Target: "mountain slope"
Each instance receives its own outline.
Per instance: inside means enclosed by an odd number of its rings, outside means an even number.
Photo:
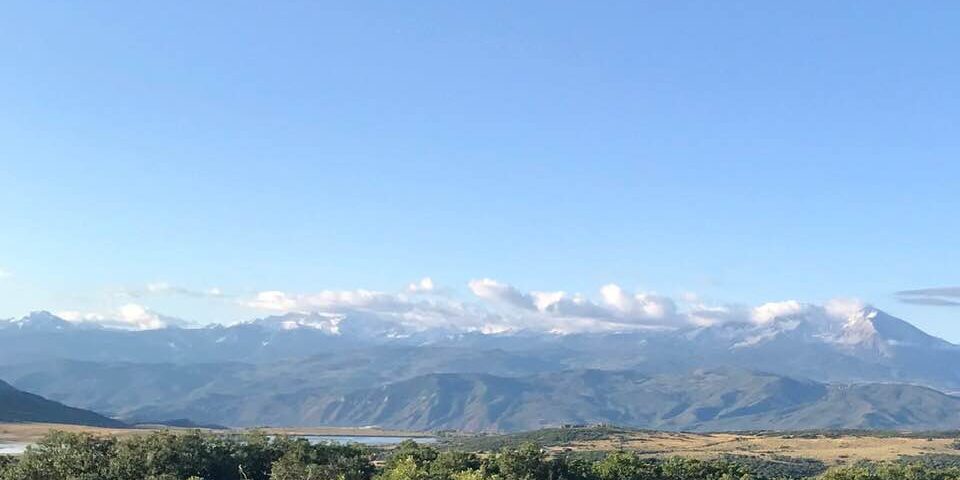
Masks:
[[[960,347],[927,334],[907,322],[867,306],[838,316],[821,307],[811,306],[759,322],[728,322],[705,327],[692,325],[669,330],[560,335],[526,332],[507,334],[484,334],[443,330],[408,331],[362,312],[334,316],[318,313],[276,316],[234,325],[188,329],[176,327],[145,331],[124,331],[68,322],[41,311],[18,320],[0,323],[0,366],[63,360],[141,364],[168,363],[184,364],[238,362],[260,364],[297,361],[315,356],[377,352],[385,348],[448,348],[460,354],[444,353],[445,362],[430,372],[421,371],[424,359],[411,355],[395,360],[400,380],[424,373],[460,372],[495,373],[472,361],[477,354],[496,351],[524,358],[530,366],[525,373],[563,369],[637,370],[650,373],[680,371],[726,365],[750,368],[759,365],[770,372],[830,382],[901,382],[922,384],[951,391],[960,390],[960,369],[951,367],[960,363]],[[376,370],[362,374],[362,378],[377,376]],[[460,367],[466,363],[475,363],[471,370]],[[447,364],[462,365],[448,369]]]
[[[360,389],[436,372],[480,372],[503,376],[521,376],[546,371],[560,370],[562,366],[536,355],[492,350],[423,346],[419,347],[382,346],[378,348],[325,353],[304,359],[261,363],[220,362],[216,363],[143,363],[60,360],[17,364],[3,367],[4,375],[15,386],[64,403],[98,411],[130,422],[153,422],[177,418],[208,419],[206,415],[222,413],[231,405],[242,403],[248,406],[225,421],[230,425],[267,424],[279,421],[290,422],[288,417],[279,417],[286,408],[274,399],[283,396],[344,394]],[[261,400],[266,403],[262,406],[252,406]]]
[[[838,313],[827,308],[793,303],[778,314],[761,318],[658,330],[560,335],[531,332],[488,334],[440,329],[409,331],[364,312],[342,314],[294,313],[227,326],[126,331],[68,322],[42,311],[16,321],[0,322],[0,364],[5,378],[16,387],[63,403],[102,412],[130,422],[154,422],[187,417],[196,422],[238,426],[261,425],[359,425],[378,423],[419,428],[454,425],[471,429],[518,429],[561,423],[606,422],[674,429],[806,428],[809,424],[877,428],[929,424],[940,429],[938,418],[950,424],[952,402],[928,391],[888,385],[879,393],[908,389],[877,404],[851,393],[866,391],[853,386],[844,397],[833,384],[896,383],[923,385],[948,391],[960,391],[960,347],[927,334],[907,322],[870,307],[851,309]],[[897,395],[914,395],[916,404],[929,403],[936,415],[915,415],[894,409]],[[759,366],[770,375],[743,375],[729,373]]]
[[[352,394],[329,402],[312,420],[318,424],[367,425],[412,429],[526,430],[568,423],[606,423],[655,429],[708,431],[723,430],[833,428],[936,429],[960,427],[960,399],[927,388],[905,385],[875,384],[835,386],[774,375],[733,369],[694,372],[688,375],[660,375],[649,377],[631,372],[578,371],[515,379],[507,379],[485,375],[430,375]]]
[[[51,401],[39,396],[18,390],[0,380],[0,422],[31,422],[72,424],[105,427],[121,427],[125,425],[120,422],[87,410],[69,407],[57,402]]]

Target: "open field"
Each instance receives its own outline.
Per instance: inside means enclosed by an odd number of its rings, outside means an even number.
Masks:
[[[195,430],[191,428],[178,428],[162,426],[141,426],[121,429],[59,424],[37,423],[0,423],[0,442],[13,443],[33,443],[51,430],[58,430],[72,432],[84,432],[99,435],[115,435],[122,436],[142,434],[157,430]],[[303,427],[301,428],[266,428],[258,430],[268,434],[279,435],[308,436],[314,435],[319,436],[381,437],[432,437],[430,432],[415,432],[369,428],[319,427]],[[250,430],[236,429],[238,430],[223,430],[222,433],[242,433]]]
[[[581,451],[626,449],[636,451],[645,456],[665,456],[676,455],[695,458],[714,458],[728,454],[764,457],[786,456],[816,459],[829,464],[862,460],[894,460],[902,456],[930,454],[956,454],[960,451],[950,447],[952,440],[940,438],[930,439],[899,437],[842,436],[837,438],[822,436],[814,438],[800,438],[787,436],[712,434],[658,433],[633,434],[624,439],[578,442],[551,448],[562,450],[568,448]]]
[[[813,433],[716,433],[708,434],[646,431],[602,427],[594,428],[551,429],[507,435],[447,435],[441,443],[450,448],[473,450],[494,450],[530,441],[541,445],[551,452],[602,452],[622,449],[633,451],[644,457],[678,456],[701,459],[711,459],[731,455],[773,460],[789,457],[818,460],[828,465],[868,460],[894,460],[906,456],[941,455],[960,455],[960,451],[954,445],[956,436],[949,434],[900,434],[887,432]],[[0,443],[32,443],[51,430],[122,436],[142,434],[166,427],[145,427],[117,429],[51,424],[25,423],[0,423]],[[361,428],[314,427],[310,428],[268,428],[261,430],[269,434],[340,436],[382,436],[429,437],[431,433]],[[228,430],[224,433],[240,433],[245,430]]]
[[[73,425],[40,423],[0,423],[0,442],[19,443],[31,443],[36,441],[52,430],[57,430],[71,432],[85,432],[97,435],[115,435],[122,436],[146,433],[152,430],[148,428],[115,429]]]
[[[465,449],[495,449],[528,441],[540,444],[552,452],[602,452],[622,449],[636,452],[645,457],[679,456],[702,459],[710,459],[730,455],[772,459],[787,457],[813,459],[829,465],[854,462],[860,460],[894,460],[906,456],[931,455],[960,455],[960,450],[954,448],[954,436],[943,434],[920,435],[883,432],[871,433],[714,433],[710,434],[643,431],[609,428],[585,428],[581,429],[551,429],[518,434],[456,438],[448,441],[452,444]]]

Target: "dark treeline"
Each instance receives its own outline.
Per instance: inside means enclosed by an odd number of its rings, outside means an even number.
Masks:
[[[56,432],[49,435],[18,457],[0,457],[0,480],[384,480],[759,480],[773,478],[759,473],[746,464],[727,459],[704,461],[676,457],[661,460],[643,459],[630,452],[612,452],[598,459],[549,455],[533,444],[482,454],[460,451],[443,451],[409,441],[387,452],[358,445],[312,444],[303,439],[257,434],[229,436],[193,432],[189,433],[157,432],[145,435],[118,438]],[[960,480],[960,467],[914,463],[881,463],[829,468],[818,477],[824,480]]]

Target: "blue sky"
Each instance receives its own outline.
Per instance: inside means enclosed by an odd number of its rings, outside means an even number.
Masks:
[[[111,311],[134,300],[152,310],[198,322],[231,322],[260,314],[233,301],[265,290],[301,293],[363,289],[393,292],[426,275],[455,295],[469,295],[468,281],[490,277],[525,290],[561,290],[594,296],[606,284],[679,298],[694,292],[703,302],[751,304],[788,299],[819,303],[838,297],[859,297],[953,341],[960,341],[960,308],[903,303],[895,291],[959,285],[960,65],[955,62],[960,8],[955,2],[616,2],[350,2],[12,2],[0,20],[0,318],[36,310]],[[176,294],[214,289],[225,295]],[[145,295],[149,284],[168,295]]]

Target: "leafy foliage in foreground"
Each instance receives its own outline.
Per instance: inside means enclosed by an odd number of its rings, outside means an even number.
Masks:
[[[631,452],[616,451],[594,461],[574,456],[551,456],[532,442],[490,454],[482,454],[453,450],[442,451],[408,440],[389,452],[383,462],[382,453],[359,445],[311,444],[305,440],[286,437],[270,437],[260,434],[229,436],[196,432],[186,433],[159,432],[122,439],[60,432],[54,432],[30,448],[20,457],[0,457],[0,480],[759,480],[777,478],[799,478],[813,473],[792,471],[781,472],[756,468],[758,464],[732,458],[704,461],[676,457],[659,460],[642,458]],[[919,463],[891,462],[830,468],[818,476],[822,480],[960,480],[960,467]]]
[[[827,466],[821,461],[815,459],[784,456],[777,455],[762,457],[745,455],[725,454],[719,458],[731,463],[735,463],[744,467],[757,477],[774,479],[781,478],[801,478],[814,477],[827,470]]]
[[[592,426],[557,428],[545,428],[531,431],[502,434],[481,434],[458,437],[454,436],[445,439],[446,443],[463,450],[480,450],[485,451],[498,450],[506,448],[516,448],[526,443],[532,443],[545,447],[562,446],[577,442],[586,442],[600,440],[625,441],[631,436],[644,430],[601,425]]]
[[[932,468],[941,469],[956,468],[960,468],[960,455],[938,454],[925,454],[921,455],[905,455],[900,457],[899,462],[909,464],[920,464]]]
[[[820,477],[823,480],[953,480],[960,479],[960,469],[954,467],[950,468],[937,468],[917,463],[885,462],[873,464],[860,464],[853,466],[831,468]]]
[[[283,437],[272,438],[259,434],[231,437],[194,432],[188,433],[159,432],[122,439],[61,432],[53,432],[31,447],[20,457],[6,465],[0,462],[0,480],[177,480],[192,479],[215,480],[272,480],[316,479],[369,480],[374,473],[368,452],[360,446],[311,445],[306,440]]]

